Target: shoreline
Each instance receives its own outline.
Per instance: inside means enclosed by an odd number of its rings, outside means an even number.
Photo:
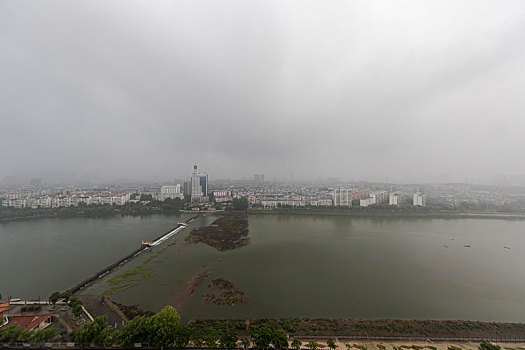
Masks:
[[[364,210],[324,209],[314,209],[306,208],[304,209],[253,209],[249,210],[249,215],[262,215],[317,216],[337,216],[361,218],[398,218],[407,219],[411,218],[418,219],[487,219],[510,220],[525,220],[525,214],[497,212],[474,212],[438,211],[380,211],[376,210],[372,211]]]
[[[473,341],[486,340],[520,342],[525,342],[525,323],[471,321],[463,320],[413,319],[357,319],[335,318],[275,318],[271,319],[197,319],[189,320],[187,324],[204,324],[211,325],[224,322],[241,323],[260,326],[268,322],[275,323],[292,338],[320,340],[326,340],[330,338],[363,341],[395,340],[406,341],[423,341],[427,340],[438,341]]]

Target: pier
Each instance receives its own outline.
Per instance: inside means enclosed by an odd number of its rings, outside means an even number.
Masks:
[[[197,214],[189,219],[184,223],[179,223],[172,229],[153,240],[150,245],[142,245],[138,248],[115,262],[107,266],[103,269],[92,275],[70,288],[71,293],[73,294],[85,288],[91,283],[96,280],[104,276],[110,272],[114,269],[125,264],[131,259],[139,255],[143,252],[147,250],[151,247],[156,246],[160,244],[175,234],[179,232],[201,214]]]

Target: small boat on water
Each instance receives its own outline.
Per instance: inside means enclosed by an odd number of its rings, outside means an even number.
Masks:
[[[149,241],[141,240],[141,244],[146,246],[151,247],[153,246],[153,242]]]
[[[187,223],[183,222],[180,222],[179,220],[178,224],[183,226],[187,226]]]
[[[468,244],[463,247],[471,248],[469,247],[471,247],[470,244]]]

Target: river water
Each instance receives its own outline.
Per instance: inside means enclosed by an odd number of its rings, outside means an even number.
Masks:
[[[176,305],[184,319],[198,318],[326,317],[375,318],[419,318],[525,322],[525,221],[514,221],[483,219],[420,219],[275,216],[249,216],[250,245],[223,253],[203,244],[186,244],[184,238],[193,227],[204,226],[214,221],[214,217],[200,217],[179,234],[135,259],[83,292],[87,294],[98,294],[110,289],[109,279],[140,266],[147,266],[155,275],[131,288],[110,295],[118,302],[140,305],[155,312],[167,304]],[[25,297],[46,296],[50,291],[68,287],[136,247],[138,240],[156,237],[173,226],[182,217],[149,216],[102,219],[54,219],[0,224],[0,290],[6,295]],[[245,291],[251,303],[232,306],[204,305],[200,299],[210,281],[218,277],[226,278]],[[212,271],[191,298],[181,298],[191,277],[207,268]]]

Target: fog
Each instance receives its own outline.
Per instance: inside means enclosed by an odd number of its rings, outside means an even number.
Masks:
[[[430,180],[437,174],[448,181],[488,178],[495,174],[525,174],[525,68],[525,1],[368,1],[33,1],[5,0],[0,3],[0,177],[17,175],[76,174],[95,179],[168,179],[188,177],[194,162],[212,178],[243,178],[260,172],[268,178],[312,178],[334,176],[351,180]]]

